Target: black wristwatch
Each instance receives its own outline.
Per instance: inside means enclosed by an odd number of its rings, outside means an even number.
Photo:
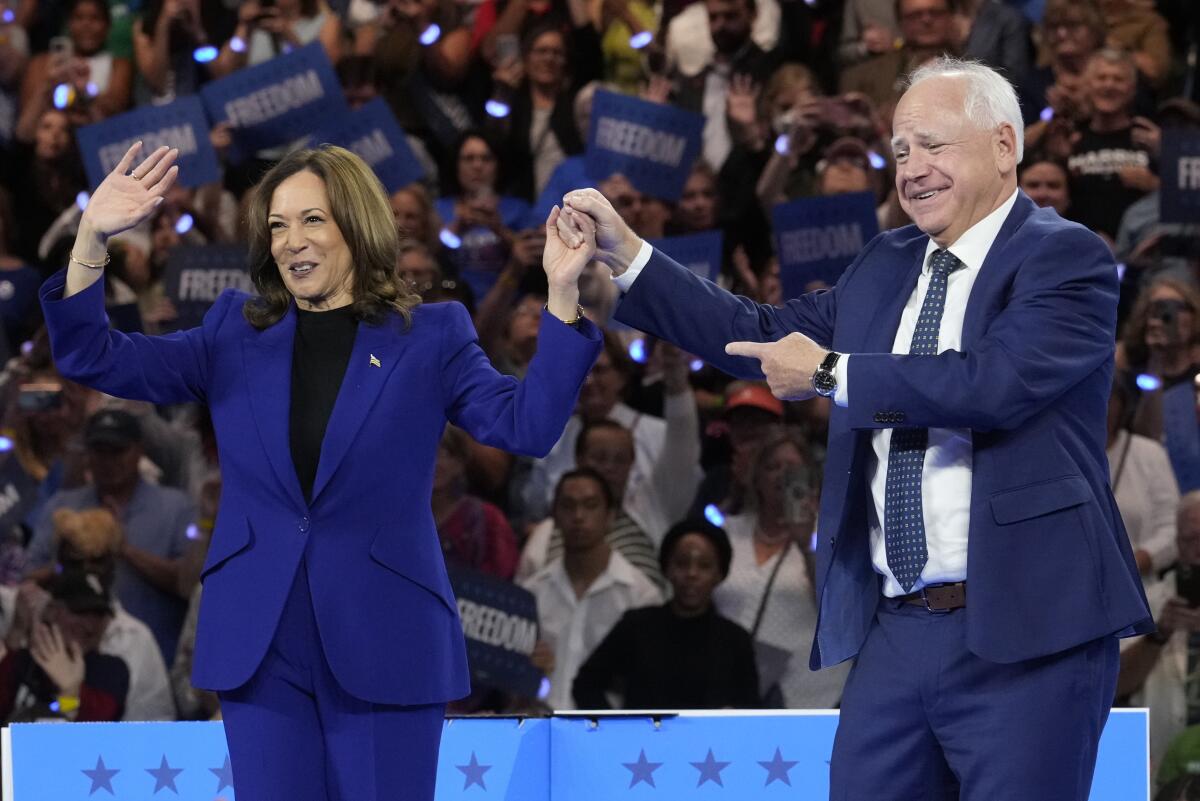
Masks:
[[[836,352],[830,352],[813,374],[812,381],[813,387],[817,394],[823,397],[832,397],[836,392],[838,384],[834,372],[835,367],[841,355]]]

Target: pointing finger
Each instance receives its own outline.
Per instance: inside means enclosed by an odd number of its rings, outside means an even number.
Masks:
[[[748,357],[761,360],[768,352],[769,344],[746,341],[728,343],[725,348],[727,355]]]

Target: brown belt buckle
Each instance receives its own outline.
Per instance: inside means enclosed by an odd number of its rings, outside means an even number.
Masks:
[[[920,591],[921,598],[927,611],[933,614],[947,614],[953,609],[949,608],[938,608],[931,606],[927,592],[928,588],[923,586]]]

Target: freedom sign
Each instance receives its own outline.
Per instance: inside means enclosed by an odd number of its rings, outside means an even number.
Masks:
[[[678,200],[692,166],[700,152],[704,120],[703,116],[671,106],[605,91],[597,91],[594,97],[586,155],[586,172],[593,181],[601,181],[617,173],[624,175],[639,191],[657,198],[673,202]]]
[[[205,107],[214,123],[228,122],[233,128],[234,146],[230,151],[230,159],[236,162],[243,160],[255,151],[291,142],[315,130],[322,121],[344,117],[349,111],[343,92],[323,47],[318,41],[257,65],[244,68],[202,87],[200,93]]]
[[[209,139],[210,125],[200,99],[194,96],[186,96],[162,106],[144,106],[79,129],[77,133],[78,144],[90,185],[93,191],[116,166],[130,146],[139,141],[143,142],[142,155],[147,155],[162,145],[178,149],[179,183],[185,186],[194,187],[220,180],[220,170],[217,156]]]
[[[376,98],[350,113],[336,124],[319,130],[310,140],[313,145],[328,143],[341,146],[360,156],[374,171],[389,194],[424,177],[424,170],[412,152],[405,134],[385,100]]]
[[[182,245],[174,248],[168,253],[167,265],[163,277],[165,293],[175,306],[178,315],[171,325],[180,330],[200,325],[207,310],[225,289],[233,288],[252,293],[254,289],[246,264],[247,255],[243,245],[210,244],[206,245]]]
[[[497,688],[528,698],[537,698],[544,675],[529,662],[538,637],[538,621],[536,601],[532,594],[517,585],[470,569],[450,567],[448,573],[456,598],[465,638],[473,686]]]
[[[820,282],[832,286],[862,249],[879,231],[873,193],[862,192],[835,196],[803,198],[775,206],[772,212],[784,297],[790,299],[805,293],[812,282]]]
[[[701,233],[650,240],[650,244],[703,279],[715,281],[720,271],[723,253],[723,233],[720,229]]]
[[[1162,131],[1161,160],[1160,220],[1164,223],[1200,223],[1200,132],[1176,128],[1167,128]]]

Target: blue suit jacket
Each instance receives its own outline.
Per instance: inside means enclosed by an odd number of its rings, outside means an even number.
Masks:
[[[220,510],[205,564],[193,677],[196,686],[219,690],[234,689],[250,679],[268,648],[301,558],[306,561],[314,610],[325,654],[338,681],[350,694],[376,703],[417,704],[441,702],[468,694],[469,684],[462,630],[429,503],[438,443],[448,419],[481,442],[515,452],[543,456],[559,438],[601,344],[598,330],[585,320],[577,332],[549,315],[543,317],[537,353],[523,382],[496,373],[479,347],[469,315],[457,302],[416,307],[409,331],[395,313],[381,326],[359,325],[350,360],[323,441],[311,502],[306,504],[291,459],[288,434],[292,354],[296,317],[294,306],[280,322],[259,332],[243,319],[244,293],[225,291],[197,328],[166,336],[127,335],[107,329],[101,281],[64,301],[64,271],[43,285],[42,300],[56,364],[65,376],[117,396],[163,403],[194,401],[208,404],[216,431],[223,482]]]
[[[993,244],[970,295],[963,327],[962,349],[930,357],[890,354],[903,307],[916,286],[929,238],[912,225],[873,238],[832,290],[805,295],[777,309],[732,296],[656,252],[615,314],[624,323],[674,342],[734,375],[761,379],[757,360],[725,356],[724,345],[735,340],[773,341],[798,330],[825,347],[848,354],[849,407],[832,409],[821,503],[817,560],[819,619],[811,659],[814,670],[854,657],[864,640],[881,592],[869,552],[867,468],[872,430],[900,425],[972,429],[974,452],[968,548],[968,645],[974,654],[999,663],[1054,653],[1105,635],[1150,631],[1150,616],[1125,530],[1110,489],[1105,444],[1107,402],[1112,378],[1118,284],[1115,266],[1106,245],[1084,228],[1038,208],[1022,192]]]

